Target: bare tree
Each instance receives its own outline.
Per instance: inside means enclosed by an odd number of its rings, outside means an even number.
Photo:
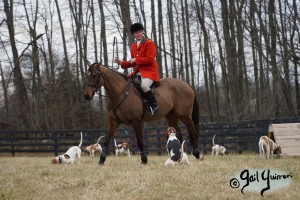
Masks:
[[[169,42],[171,50],[171,56],[172,60],[171,64],[172,76],[173,78],[177,78],[177,71],[176,60],[176,56],[175,51],[176,53],[175,44],[175,37],[174,35],[175,31],[174,27],[173,10],[173,0],[167,0],[167,7],[168,11],[167,11],[169,26],[169,30],[170,38]]]
[[[184,1],[182,0],[180,2],[180,7],[182,14],[181,12],[182,19],[181,17],[182,23],[183,41],[184,63],[185,74],[185,78],[186,82],[190,84],[191,83],[190,78],[190,74],[189,61],[188,52],[189,54],[188,47],[189,43],[187,37],[188,33],[187,32],[186,21],[189,21],[186,18],[187,16],[185,12],[186,12],[186,9],[184,7]]]
[[[159,41],[158,45],[161,52],[166,49],[165,39],[164,37],[165,29],[163,24],[163,20],[162,7],[161,0],[158,0],[158,27],[159,37]],[[165,52],[163,57],[162,55],[162,59],[164,59],[164,64],[165,68],[164,69],[165,73],[165,77],[169,77],[169,74],[167,60],[167,55]],[[163,66],[162,69],[161,67],[162,71],[163,71]]]
[[[296,50],[297,46],[298,45],[294,44],[294,38],[297,33],[299,39],[300,35],[300,33],[298,25],[300,24],[300,20],[297,9],[298,9],[297,5],[296,0],[293,0],[292,10],[294,11],[294,15],[292,17],[292,29],[290,38],[291,48],[291,56],[293,60],[294,68],[295,81],[296,105],[296,115],[299,116],[300,114],[300,89],[298,75],[299,77],[298,70],[300,64],[299,49],[299,43],[298,46],[298,57],[296,54]]]
[[[63,24],[61,15],[59,6],[58,1],[59,0],[55,0],[56,10],[57,8],[57,13],[59,21],[60,29],[61,29],[62,43],[64,51],[64,57],[65,67],[66,71],[70,71],[69,60],[69,58],[67,48],[67,43],[65,37],[65,33]]]
[[[157,34],[156,23],[155,6],[154,0],[151,0],[151,17],[152,25],[151,34],[153,38],[153,40],[156,45],[157,56],[156,57],[158,65],[159,73],[161,78],[163,76],[162,71],[162,57],[161,52],[157,45],[158,43]]]
[[[29,102],[27,90],[25,86],[20,66],[20,59],[17,48],[16,44],[15,35],[14,18],[13,11],[14,5],[13,0],[4,0],[4,9],[6,16],[6,21],[9,34],[11,49],[12,50],[14,67],[13,71],[14,77],[14,84],[16,89],[16,93],[18,104],[18,109],[19,111],[18,116],[19,122],[21,127],[25,129],[35,128],[35,126],[32,120],[30,102]]]
[[[209,120],[212,121],[218,120],[219,116],[214,116],[218,114],[218,113],[216,109],[216,98],[214,80],[214,75],[213,70],[214,72],[214,67],[212,62],[211,57],[209,50],[209,39],[206,26],[205,24],[204,13],[204,6],[201,1],[201,5],[200,6],[197,0],[195,0],[196,9],[197,15],[200,25],[203,35],[205,61],[207,64],[208,77],[207,78],[207,90],[209,91],[209,95],[207,96],[209,105],[208,105],[211,109],[211,113],[208,113],[209,117]]]
[[[229,95],[229,91],[228,76],[226,68],[226,64],[225,60],[222,46],[221,37],[218,29],[217,20],[215,15],[214,6],[211,0],[209,0],[209,4],[211,12],[211,19],[213,24],[215,36],[216,36],[217,44],[219,52],[219,56],[220,60],[219,62],[221,69],[221,81],[223,89],[222,89],[224,97],[224,108],[223,112],[225,113],[227,118],[230,118],[229,115],[231,108],[230,98]],[[220,99],[221,94],[217,94],[217,97],[218,95]]]
[[[8,94],[8,82],[7,84],[6,80],[2,67],[1,60],[0,63],[0,68],[1,84],[3,89],[4,103],[5,116],[5,120],[7,123],[9,119],[8,115],[9,111]]]
[[[134,41],[133,38],[131,36],[130,30],[131,22],[131,17],[130,13],[129,0],[122,0],[120,1],[121,17],[120,15],[123,25],[123,46],[124,52],[128,52],[126,51],[127,47]],[[128,45],[127,44],[127,38],[129,42],[129,45]],[[124,56],[125,60],[126,58],[126,53]]]
[[[32,47],[32,54],[30,59],[32,60],[33,69],[32,76],[32,90],[33,104],[33,108],[35,113],[33,116],[35,117],[36,127],[40,127],[41,124],[45,124],[45,112],[43,108],[43,104],[42,100],[43,100],[41,92],[42,88],[42,84],[40,68],[39,53],[39,49],[36,41],[31,45]],[[29,14],[27,10],[26,2],[27,1],[23,0],[23,6],[25,11],[26,17],[27,22],[29,30],[29,34],[32,40],[34,40],[37,36],[37,27],[36,29],[38,18],[39,6],[38,1],[35,2],[35,6],[32,5],[32,1],[30,6],[31,8],[35,7],[35,10],[32,10],[33,13],[29,16]]]
[[[100,36],[101,44],[101,50],[103,47],[103,54],[104,55],[99,55],[104,58],[104,65],[108,66],[108,52],[107,48],[106,31],[106,27],[104,11],[103,6],[104,8],[104,4],[103,0],[98,0],[99,10],[100,8],[101,26]]]

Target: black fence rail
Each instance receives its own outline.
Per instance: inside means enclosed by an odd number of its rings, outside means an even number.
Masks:
[[[64,152],[70,147],[79,144],[81,131],[83,134],[83,147],[95,143],[99,137],[106,134],[106,129],[100,129],[98,130],[55,130],[39,131],[29,130],[23,131],[19,130],[13,131],[0,131],[0,153],[10,153],[13,157],[17,153],[54,153],[54,156]],[[276,123],[300,123],[300,117],[295,117],[293,118],[274,119],[254,121],[244,121],[236,123],[214,123],[200,124],[200,129],[199,146],[201,151],[206,154],[211,152],[212,142],[213,135],[216,135],[215,139],[215,143],[225,146],[230,152],[236,153],[251,152],[258,152],[258,141],[261,136],[267,134],[269,124]],[[143,130],[145,151],[149,154],[153,154],[152,153],[160,155],[166,153],[165,144],[166,146],[166,131],[167,127],[156,127],[154,128],[144,128]],[[131,154],[135,154],[139,152],[134,132],[130,127],[129,129],[119,128],[115,134],[114,138],[119,143],[124,142],[128,142],[130,145]],[[184,149],[187,153],[191,153],[192,149],[189,140],[188,133],[185,127],[181,126],[183,137],[186,141]],[[109,153],[114,154],[114,143],[112,139],[109,148]],[[103,140],[99,142],[102,144]]]

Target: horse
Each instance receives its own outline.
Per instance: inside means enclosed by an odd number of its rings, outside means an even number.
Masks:
[[[177,136],[182,144],[183,137],[178,124],[180,119],[188,129],[190,142],[193,148],[193,155],[199,160],[200,156],[200,152],[198,148],[198,141],[199,129],[198,125],[199,121],[199,108],[195,93],[192,87],[184,81],[173,78],[164,78],[160,80],[160,86],[155,88],[155,96],[160,109],[156,115],[149,115],[145,114],[144,104],[140,94],[136,88],[133,81],[123,74],[119,72],[97,63],[92,64],[88,61],[88,73],[86,79],[86,83],[84,91],[84,96],[86,100],[92,100],[96,92],[103,86],[106,91],[108,99],[107,106],[108,115],[107,134],[103,146],[102,152],[100,156],[99,165],[104,165],[108,151],[108,146],[118,126],[122,124],[131,125],[136,136],[137,142],[141,157],[141,164],[147,164],[148,159],[144,147],[143,142],[142,123],[157,120],[165,116],[169,127],[174,127],[177,131]]]

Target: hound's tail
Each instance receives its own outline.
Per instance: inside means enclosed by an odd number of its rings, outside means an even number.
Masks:
[[[212,141],[213,147],[215,144],[214,140],[216,135],[214,135]]]
[[[185,140],[184,140],[181,145],[181,154],[185,153],[184,152],[184,146]]]
[[[114,140],[115,147],[117,147],[117,143],[115,139]]]
[[[100,140],[102,140],[100,139],[106,136],[100,136],[98,139],[96,144],[99,144]]]
[[[83,139],[83,136],[81,131],[81,137],[80,142],[78,146],[81,147]]]

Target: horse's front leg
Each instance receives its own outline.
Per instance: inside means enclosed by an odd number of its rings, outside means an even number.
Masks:
[[[107,130],[107,135],[106,135],[102,149],[102,152],[100,156],[99,164],[102,165],[103,165],[106,159],[106,158],[108,151],[108,146],[110,142],[112,137],[113,137],[115,132],[117,128],[120,124],[111,120],[109,120]]]
[[[142,129],[142,124],[141,120],[136,120],[132,122],[132,124],[136,137],[138,146],[140,150],[141,156],[142,165],[143,164],[147,164],[147,156],[145,151],[144,150],[143,138]]]

